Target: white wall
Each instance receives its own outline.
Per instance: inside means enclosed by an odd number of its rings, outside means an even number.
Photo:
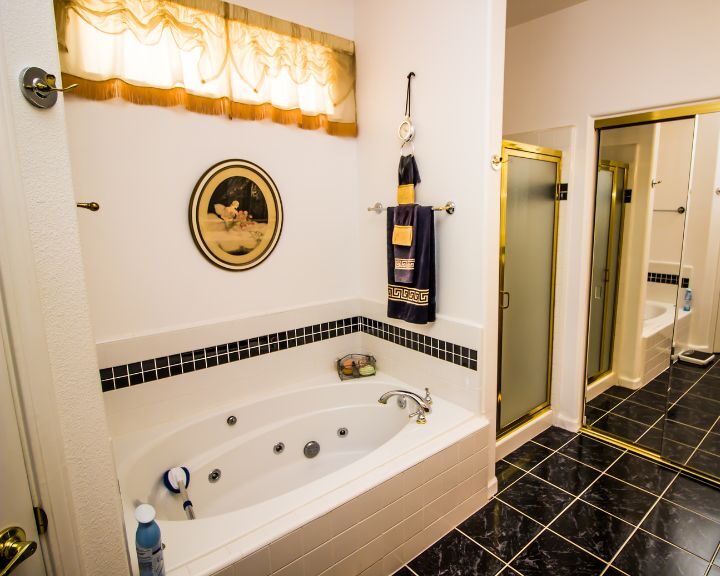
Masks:
[[[474,334],[472,347],[479,349],[479,371],[467,382],[455,381],[456,386],[466,386],[466,406],[485,412],[494,424],[496,390],[499,175],[490,168],[490,156],[499,152],[501,138],[502,76],[505,0],[453,0],[439,8],[436,2],[364,0],[356,2],[356,40],[358,56],[358,108],[362,118],[358,141],[359,222],[362,251],[361,295],[369,309],[382,310],[387,288],[385,216],[367,212],[365,208],[379,201],[387,206],[396,204],[397,172],[400,151],[397,128],[403,118],[407,73],[416,72],[412,87],[412,115],[416,127],[415,152],[422,180],[415,193],[419,204],[436,206],[452,199],[458,206],[454,215],[436,212],[437,276],[437,321],[435,326],[418,329],[427,333]],[[431,374],[439,385],[453,376],[440,364]]]
[[[576,190],[569,193],[568,208],[573,244],[569,250],[569,267],[578,273],[568,276],[567,299],[559,305],[568,307],[566,340],[560,349],[569,384],[556,408],[579,425],[582,406],[592,224],[592,210],[595,160],[593,118],[718,97],[720,93],[715,75],[697,73],[701,69],[716,69],[720,48],[716,40],[716,24],[720,16],[720,4],[712,0],[681,2],[674,0],[589,0],[570,8],[509,29],[507,34],[506,55],[504,133],[514,133],[571,125],[576,126],[578,147],[575,162]]]
[[[324,131],[308,131],[269,122],[252,122],[191,113],[183,109],[139,106],[119,100],[97,102],[68,96],[66,100],[68,132],[77,200],[100,202],[101,211],[80,213],[81,236],[95,338],[102,343],[270,311],[347,298],[358,294],[359,273],[350,262],[357,250],[356,139],[329,136]],[[187,213],[190,196],[196,182],[209,166],[228,158],[243,158],[261,165],[275,181],[283,203],[285,220],[279,243],[270,257],[257,267],[245,272],[229,272],[211,265],[195,247],[189,230]],[[277,2],[255,0],[246,6],[337,34],[353,37],[353,0],[308,0],[301,2]]]

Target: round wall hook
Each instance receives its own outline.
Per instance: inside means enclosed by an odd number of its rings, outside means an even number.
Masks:
[[[78,84],[72,84],[63,88],[56,87],[56,76],[38,67],[28,67],[21,72],[19,81],[22,94],[34,106],[45,109],[54,106],[57,101],[57,93],[68,91],[78,86]]]

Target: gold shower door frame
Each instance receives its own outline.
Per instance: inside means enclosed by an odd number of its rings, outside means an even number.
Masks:
[[[619,226],[618,245],[616,253],[614,249],[614,242],[612,233],[615,223],[617,201],[624,202],[624,197],[617,198],[619,193],[623,195],[627,187],[629,165],[621,162],[613,161],[599,161],[598,170],[606,170],[612,172],[612,187],[608,239],[608,248],[606,260],[606,275],[612,268],[613,255],[616,254],[617,260],[615,264],[616,269],[615,288],[615,300],[611,311],[608,305],[608,297],[609,293],[606,288],[604,295],[600,349],[599,355],[602,360],[605,349],[605,336],[609,327],[612,331],[611,338],[609,343],[610,349],[609,365],[608,369],[588,378],[586,382],[589,385],[612,372],[614,346],[615,338],[615,321],[617,317],[618,295],[620,284],[620,269],[622,258],[623,232],[625,217],[624,205],[621,211]],[[625,170],[622,186],[618,185],[618,168]],[[586,354],[586,366],[589,362],[589,345]],[[594,222],[593,224],[593,240],[595,235]],[[611,314],[612,324],[609,323]],[[597,189],[596,191],[596,203],[597,201]]]
[[[502,152],[500,198],[500,242],[499,277],[498,342],[497,394],[496,430],[498,439],[539,415],[550,407],[551,384],[552,379],[553,337],[558,236],[560,188],[562,152],[554,149],[511,141],[502,140]],[[502,383],[503,335],[503,318],[505,286],[505,267],[507,236],[507,193],[509,160],[510,156],[555,163],[556,167],[551,280],[549,311],[549,322],[546,394],[545,401],[528,412],[505,426],[501,426]]]

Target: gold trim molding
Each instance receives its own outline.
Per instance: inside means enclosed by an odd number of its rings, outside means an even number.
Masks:
[[[596,119],[594,126],[596,130],[649,123],[686,118],[690,118],[698,114],[703,114],[715,112],[720,112],[720,100],[709,101],[662,109],[626,115]]]

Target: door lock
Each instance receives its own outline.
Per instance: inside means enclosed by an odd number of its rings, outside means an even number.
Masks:
[[[26,533],[21,527],[10,527],[0,531],[0,576],[5,576],[11,574],[17,566],[29,557],[33,555],[37,549],[37,544],[33,541],[26,541]]]

